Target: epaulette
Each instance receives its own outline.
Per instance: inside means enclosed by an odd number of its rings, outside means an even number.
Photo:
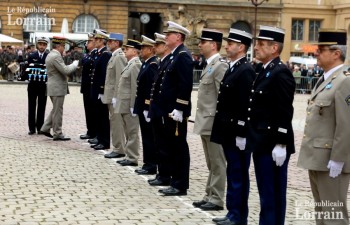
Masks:
[[[228,61],[221,57],[222,58],[219,58],[220,63],[221,62],[228,63]]]
[[[181,51],[177,54],[187,53],[187,51]]]
[[[157,64],[157,62],[151,62],[150,65],[153,64]]]

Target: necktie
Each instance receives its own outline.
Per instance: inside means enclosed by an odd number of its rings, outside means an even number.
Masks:
[[[315,87],[316,90],[324,81],[324,76],[322,75],[319,79],[316,85],[316,89]]]
[[[40,53],[39,58],[42,59],[43,55],[41,54]]]
[[[205,60],[203,64],[203,71],[205,69],[207,65],[207,61]]]

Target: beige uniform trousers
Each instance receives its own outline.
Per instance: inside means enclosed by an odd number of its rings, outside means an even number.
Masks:
[[[110,123],[111,135],[112,139],[113,151],[118,153],[121,154],[125,154],[124,148],[125,144],[125,137],[122,119],[120,115],[121,114],[114,113],[114,111],[113,104],[108,104],[109,114]]]
[[[50,133],[50,129],[52,128],[53,130],[53,134],[54,138],[64,135],[62,133],[63,108],[63,107],[65,96],[50,96],[51,102],[52,100],[53,107],[50,113],[45,120],[43,125],[40,130],[46,132]]]
[[[213,203],[214,204],[223,207],[224,203],[224,196],[226,184],[226,161],[224,153],[221,145],[216,143],[210,142],[210,135],[201,135],[201,138],[203,146],[206,161],[209,172],[209,176],[208,177],[205,192],[206,190],[206,194],[203,198],[204,201]]]
[[[116,113],[122,118],[126,140],[125,151],[126,157],[124,158],[132,162],[136,163],[138,162],[139,154],[140,141],[139,132],[139,119],[137,115],[133,117],[131,113],[121,113],[123,114]]]
[[[314,197],[315,209],[315,217],[317,225],[349,225],[349,220],[347,206],[347,193],[349,185],[350,175],[346,173],[342,173],[338,176],[334,178],[331,178],[328,171],[315,171],[309,170],[309,176],[312,192]],[[329,218],[324,218],[327,213]],[[335,204],[333,206],[330,204]],[[320,218],[317,216],[320,215]],[[324,205],[317,205],[322,204]]]

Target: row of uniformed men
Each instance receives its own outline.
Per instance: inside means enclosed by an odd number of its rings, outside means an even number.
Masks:
[[[159,191],[165,195],[186,195],[189,184],[189,168],[190,158],[188,145],[186,140],[187,132],[187,119],[190,114],[191,107],[190,102],[193,80],[193,61],[190,53],[183,44],[186,37],[190,32],[185,28],[169,20],[167,30],[164,35],[155,33],[155,41],[142,35],[142,42],[130,39],[123,46],[123,34],[109,33],[102,30],[96,30],[90,35],[86,47],[91,52],[83,58],[83,70],[81,91],[83,95],[87,126],[87,133],[80,137],[88,140],[94,150],[110,149],[110,129],[112,138],[113,151],[105,155],[106,158],[125,158],[116,162],[124,166],[137,166],[139,155],[139,129],[141,129],[144,165],[135,171],[139,174],[157,174],[155,179],[149,180],[150,185],[170,185],[170,187]]]

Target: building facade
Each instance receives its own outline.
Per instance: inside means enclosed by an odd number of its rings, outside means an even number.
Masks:
[[[152,38],[154,32],[162,32],[166,25],[166,21],[171,20],[177,22],[186,27],[193,33],[187,40],[187,44],[194,53],[198,52],[198,38],[203,28],[212,28],[222,31],[226,37],[230,27],[243,29],[254,34],[256,26],[262,24],[283,27],[286,31],[285,46],[281,56],[284,61],[288,60],[290,56],[312,55],[315,48],[314,44],[317,40],[319,28],[329,28],[346,29],[349,34],[350,14],[350,0],[268,0],[256,8],[250,0],[222,0],[218,1],[200,0],[115,0],[53,0],[47,1],[39,0],[0,0],[1,5],[0,10],[0,32],[28,43],[33,41],[33,32],[59,32],[63,31],[78,34],[92,32],[96,27],[112,32],[118,32],[126,34],[126,38],[139,39],[142,34]]]

